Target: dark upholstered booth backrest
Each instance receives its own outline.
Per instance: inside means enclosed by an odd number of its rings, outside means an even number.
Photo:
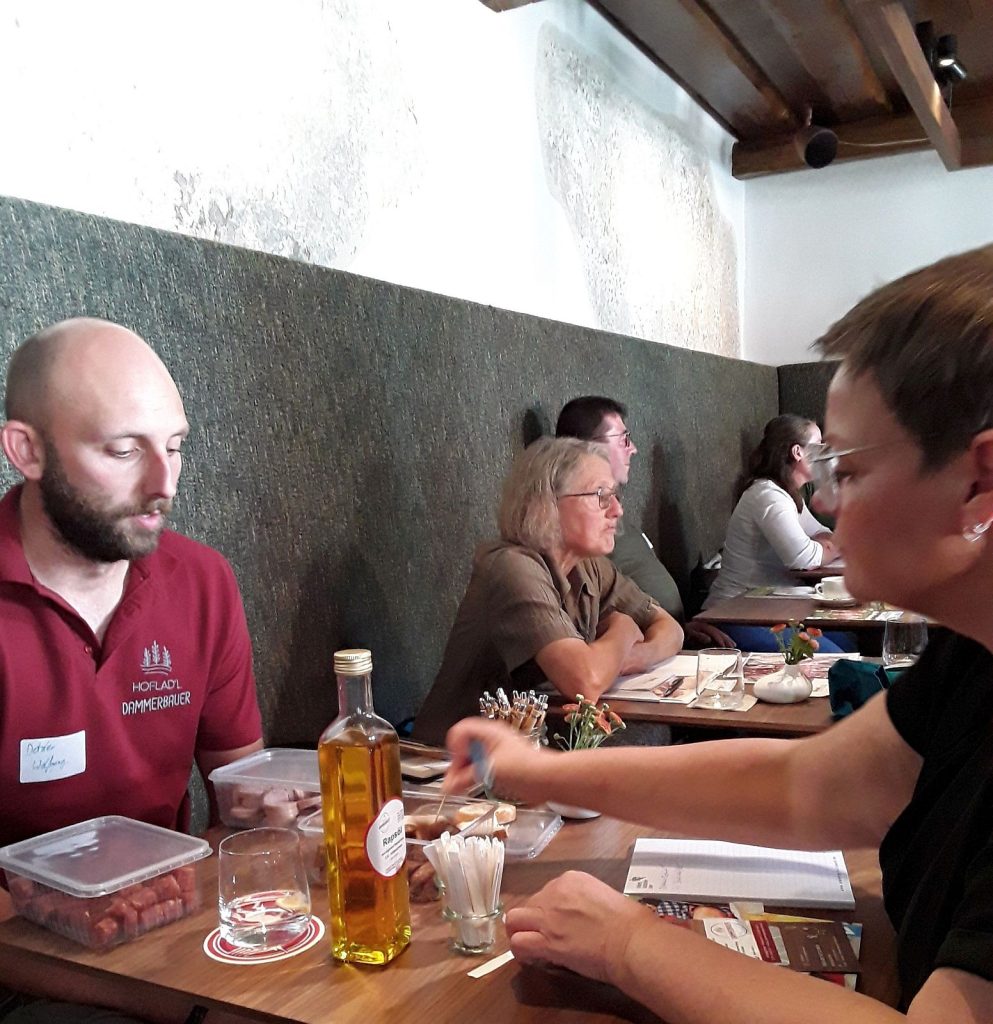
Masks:
[[[312,741],[337,710],[330,655],[341,646],[371,647],[377,708],[394,722],[414,714],[434,677],[477,542],[493,534],[500,482],[513,455],[536,430],[553,422],[562,402],[581,393],[605,393],[626,401],[640,452],[625,499],[628,524],[648,531],[684,589],[695,561],[720,547],[741,458],[778,405],[775,369],[552,322],[248,251],[11,199],[0,199],[0,368],[20,341],[51,321],[82,314],[106,317],[134,328],[157,349],[177,379],[193,428],[175,520],[177,528],[225,553],[239,577],[254,643],[259,690],[268,743]],[[5,465],[2,484],[15,479]]]
[[[783,413],[794,413],[815,421],[823,427],[825,416],[825,403],[828,388],[838,363],[830,361],[783,365],[778,369],[779,379],[779,400],[780,408]]]

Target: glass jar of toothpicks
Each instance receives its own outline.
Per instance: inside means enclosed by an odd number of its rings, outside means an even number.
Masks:
[[[534,746],[547,745],[547,732],[545,724],[549,696],[545,694],[537,694],[534,690],[526,691],[512,691],[513,700],[509,700],[503,688],[496,688],[496,697],[485,691],[479,701],[480,713],[483,717],[504,722],[528,736]]]

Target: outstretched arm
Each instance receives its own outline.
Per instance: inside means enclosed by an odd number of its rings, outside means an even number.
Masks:
[[[468,719],[453,727],[447,739],[454,761],[445,782],[450,790],[466,789],[474,779],[468,751],[470,739],[480,739],[492,762],[497,792],[532,803],[548,799],[595,808],[622,819],[662,829],[733,841],[813,849],[876,846],[910,798],[920,767],[920,758],[893,729],[881,694],[853,715],[822,734],[799,740],[751,739],[714,741],[660,748],[611,748],[563,753],[534,750],[499,723]]]

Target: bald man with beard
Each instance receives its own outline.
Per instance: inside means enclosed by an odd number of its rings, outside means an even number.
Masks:
[[[0,790],[3,794],[0,846],[100,815],[119,814],[182,831],[189,823],[187,785],[194,758],[204,774],[263,746],[248,629],[234,574],[221,554],[166,529],[182,466],[182,445],[190,429],[179,393],[165,365],[142,339],[126,328],[103,320],[83,318],[60,322],[25,341],[12,356],[7,376],[6,419],[0,437],[7,458],[24,479],[0,499]]]

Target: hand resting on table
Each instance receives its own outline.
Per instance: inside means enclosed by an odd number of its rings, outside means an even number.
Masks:
[[[506,915],[506,926],[515,958],[523,962],[543,961],[569,968],[593,979],[616,984],[617,967],[625,962],[629,943],[640,927],[651,926],[652,919],[641,904],[622,895],[592,876],[583,872],[568,871],[546,885],[523,906],[509,910]]]

